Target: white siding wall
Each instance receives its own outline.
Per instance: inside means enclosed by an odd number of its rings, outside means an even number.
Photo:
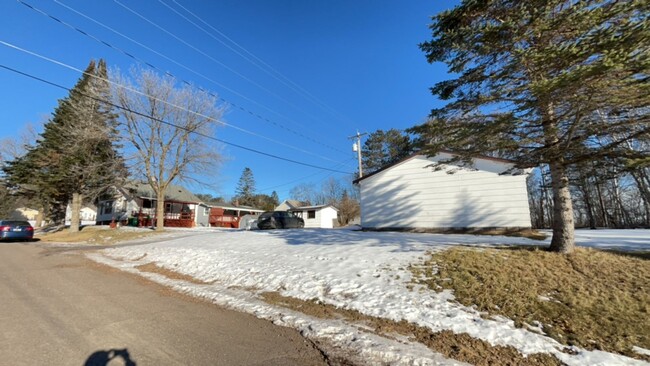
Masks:
[[[308,218],[308,211],[312,211],[311,210],[307,210],[303,211],[302,216],[305,224],[305,228],[320,228],[321,226],[321,214],[320,210],[315,209],[315,218],[312,219]]]
[[[208,227],[209,225],[209,220],[210,208],[206,206],[202,205],[190,205],[194,211],[195,213],[195,222],[197,226],[202,227]]]
[[[333,222],[337,217],[337,210],[329,206],[328,207],[320,208],[312,210],[308,209],[301,211],[301,217],[303,218],[305,224],[305,228],[334,228]],[[308,218],[308,211],[315,211],[315,218],[311,219]],[[299,211],[293,211],[298,213]]]
[[[497,174],[510,167],[500,162],[481,160],[474,161],[477,170],[461,169],[450,175],[445,170],[435,171],[429,165],[435,160],[449,157],[442,154],[430,160],[423,156],[417,156],[384,171],[360,181],[362,226],[370,228],[461,228],[502,227],[531,227],[525,174],[515,176]]]
[[[98,207],[96,221],[100,222],[105,221],[110,221],[114,218],[118,221],[128,218],[133,211],[138,211],[139,207],[135,201],[131,200],[127,201],[125,197],[119,196],[112,200],[113,202],[113,212],[108,214],[102,214],[101,208],[103,202],[100,202],[97,207]]]
[[[317,211],[316,213],[317,219],[320,217],[321,228],[334,228],[334,220],[337,219],[337,211],[333,208],[328,206],[324,208]]]
[[[275,208],[275,211],[286,211],[292,208],[284,201],[280,205]]]

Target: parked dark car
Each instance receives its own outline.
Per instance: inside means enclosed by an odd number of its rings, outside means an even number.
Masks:
[[[257,225],[259,229],[276,229],[299,228],[304,228],[304,220],[300,218],[289,212],[281,211],[273,211],[271,212],[265,212],[258,217],[257,221]]]
[[[0,220],[0,240],[30,240],[33,238],[34,230],[32,226],[27,221],[11,220]]]

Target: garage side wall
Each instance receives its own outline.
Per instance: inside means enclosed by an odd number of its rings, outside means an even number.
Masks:
[[[337,218],[338,217],[338,213],[334,208],[330,207],[326,207],[316,212],[318,213],[317,214],[317,218],[320,213],[320,222],[321,228],[333,228],[334,226],[334,222]]]
[[[510,166],[500,162],[481,160],[475,162],[477,170],[459,169],[453,174],[448,174],[454,167],[436,171],[430,166],[432,162],[448,156],[440,156],[431,160],[423,156],[416,156],[408,160],[360,181],[361,205],[361,223],[364,228],[487,228],[491,227],[520,228],[527,228],[531,227],[526,181],[526,175],[498,175]]]

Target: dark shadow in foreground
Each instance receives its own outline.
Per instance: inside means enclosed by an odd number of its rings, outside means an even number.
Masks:
[[[114,359],[121,358],[125,366],[137,366],[136,362],[130,358],[130,354],[126,348],[122,349],[118,349],[102,350],[97,351],[90,355],[86,361],[85,360],[84,366],[106,366]]]

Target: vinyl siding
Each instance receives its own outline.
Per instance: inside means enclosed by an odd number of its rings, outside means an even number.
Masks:
[[[416,156],[388,169],[360,181],[362,218],[361,222],[363,227],[372,228],[471,228],[494,227],[531,227],[526,184],[526,175],[498,175],[511,166],[502,162],[478,160],[474,164],[479,170],[460,169],[452,166],[436,172],[430,165],[433,161],[449,157],[442,155],[430,160],[423,156]],[[446,173],[455,170],[453,174]]]
[[[296,210],[292,211],[298,213],[303,219],[305,224],[305,228],[333,228],[333,220],[337,219],[338,212],[333,208],[328,206],[328,207],[312,209]],[[315,211],[315,218],[311,219],[308,218],[308,211]]]

